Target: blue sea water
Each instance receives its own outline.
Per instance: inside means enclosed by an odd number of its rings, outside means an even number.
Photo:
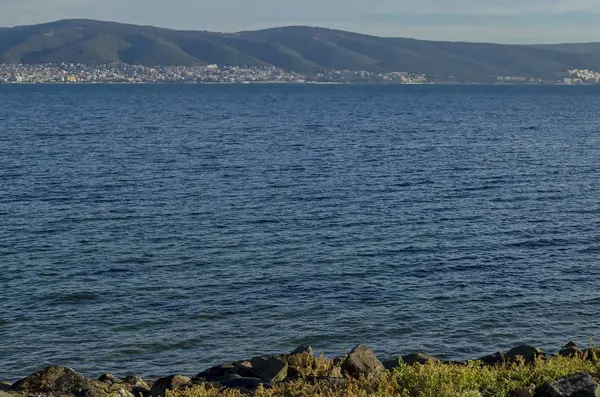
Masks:
[[[48,364],[68,365],[92,377],[104,372],[145,375],[194,374],[211,365],[266,353],[282,353],[306,342],[327,355],[342,354],[359,342],[372,346],[380,359],[420,350],[454,359],[472,358],[527,342],[554,352],[571,339],[583,344],[600,332],[600,87],[484,86],[82,86],[74,86],[0,86],[0,380],[20,378]]]

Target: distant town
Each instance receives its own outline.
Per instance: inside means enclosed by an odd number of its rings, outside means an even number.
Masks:
[[[454,82],[451,77],[445,81],[434,78],[429,78],[424,74],[417,74],[405,72],[394,72],[380,73],[365,71],[339,70],[326,70],[313,73],[303,73],[288,71],[273,66],[253,67],[211,65],[203,66],[148,66],[124,64],[120,63],[96,65],[69,63],[59,64],[0,64],[0,83],[47,84],[74,83],[102,84],[113,83],[149,84],[154,83],[211,83],[234,84],[269,83],[325,84],[427,84],[445,82]],[[587,84],[600,84],[600,73],[585,69],[574,69],[566,72],[554,81],[545,81],[538,78],[515,76],[497,76],[495,82],[499,84],[564,84],[568,85]]]
[[[364,71],[332,70],[309,74],[293,72],[270,66],[262,67],[250,67],[210,65],[194,67],[176,66],[159,66],[151,67],[138,65],[118,64],[95,65],[73,64],[0,64],[0,83],[27,83],[31,84],[58,83],[212,83],[236,83],[240,84],[259,83],[295,83],[299,84],[318,83],[378,83],[401,84],[420,84],[427,83],[427,79],[422,75],[403,72],[377,73]]]

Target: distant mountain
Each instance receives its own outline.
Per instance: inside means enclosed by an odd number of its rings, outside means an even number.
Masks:
[[[104,63],[117,62],[148,65],[203,65],[208,64],[257,66],[272,65],[288,70],[304,72],[326,69],[345,69],[378,72],[401,71],[426,74],[430,77],[443,80],[454,79],[461,81],[490,81],[499,76],[519,76],[556,80],[566,71],[573,68],[600,70],[600,43],[541,45],[510,45],[430,41],[401,38],[384,38],[330,29],[298,26],[234,33],[219,33],[203,31],[185,31],[90,20],[63,20],[44,24],[0,29],[0,63]]]

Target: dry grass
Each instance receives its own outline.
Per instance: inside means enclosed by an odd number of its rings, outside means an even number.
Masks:
[[[501,397],[518,388],[530,389],[545,382],[579,372],[588,372],[597,380],[600,376],[600,361],[588,361],[578,358],[555,357],[529,364],[521,362],[496,366],[481,366],[477,361],[464,365],[445,364],[432,361],[426,364],[410,366],[403,363],[392,371],[386,371],[377,379],[363,380],[349,379],[347,383],[341,386],[322,381],[310,381],[315,376],[329,375],[335,366],[332,360],[306,355],[285,358],[291,366],[301,369],[298,379],[275,384],[269,389],[258,388],[253,395],[257,397],[378,397],[467,397],[472,396]],[[236,390],[227,390],[208,385],[204,385],[193,388],[168,392],[168,397],[240,397],[248,395]]]

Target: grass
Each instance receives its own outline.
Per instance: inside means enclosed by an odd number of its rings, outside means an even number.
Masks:
[[[341,386],[325,381],[313,380],[318,376],[329,376],[336,366],[332,360],[304,354],[285,358],[292,369],[296,368],[299,378],[274,384],[271,389],[259,388],[252,394],[256,397],[393,397],[468,397],[472,396],[497,397],[506,396],[517,388],[531,389],[546,382],[579,372],[589,372],[597,381],[600,377],[600,360],[586,360],[576,357],[553,357],[530,364],[519,362],[494,366],[483,366],[478,362],[470,362],[464,365],[442,363],[431,361],[425,364],[417,364],[410,366],[402,363],[392,371],[386,371],[376,378],[359,380],[351,379]],[[168,392],[167,397],[240,397],[248,395],[240,391],[221,388],[206,384],[185,389]]]

